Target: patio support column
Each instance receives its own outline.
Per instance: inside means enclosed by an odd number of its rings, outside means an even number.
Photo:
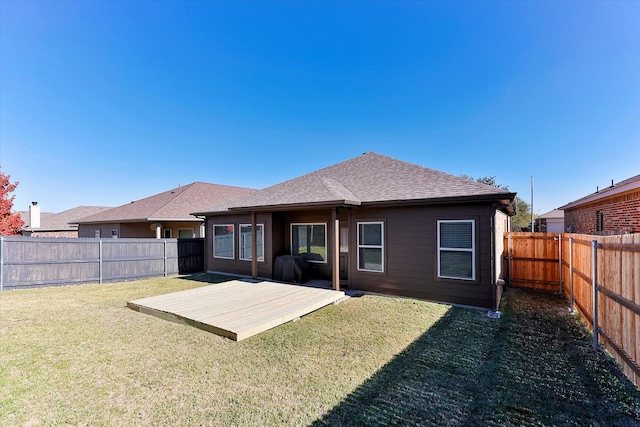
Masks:
[[[156,239],[160,239],[162,238],[162,234],[161,232],[162,228],[162,224],[160,223],[156,223],[155,225],[155,229]]]
[[[332,212],[333,227],[332,252],[332,277],[333,287],[336,291],[340,290],[339,263],[339,240],[340,226],[337,206]]]
[[[257,279],[258,264],[257,253],[257,232],[256,217],[256,213],[252,211],[251,214],[251,226],[252,234],[251,232],[252,246],[251,260],[252,278]]]

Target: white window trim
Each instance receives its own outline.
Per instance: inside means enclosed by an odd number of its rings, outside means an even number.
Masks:
[[[307,262],[313,263],[324,264],[328,264],[329,253],[329,249],[327,243],[327,238],[328,228],[327,223],[290,223],[290,241],[291,253],[293,256],[293,226],[313,226],[320,225],[324,226],[325,253],[325,259],[322,261],[315,260],[311,260],[307,259]]]
[[[251,253],[248,258],[244,258],[241,256],[242,250],[241,251],[242,245],[241,241],[242,237],[242,227],[251,227],[253,224],[239,224],[239,234],[238,232],[239,240],[239,259],[243,261],[251,261]],[[264,255],[264,223],[256,224],[256,229],[261,228],[262,230],[262,235],[261,242],[257,242],[262,245],[263,250],[262,257],[258,257],[258,262],[264,262],[265,258]]]
[[[364,221],[362,222],[357,222],[357,270],[359,271],[379,273],[385,273],[385,255],[384,246],[385,242],[384,231],[384,222],[380,221]],[[360,268],[360,249],[362,248],[381,249],[381,270],[376,270]],[[364,225],[366,224],[379,224],[381,227],[381,245],[370,245],[360,244],[360,225]]]
[[[213,224],[212,234],[213,250],[213,256],[214,258],[223,259],[235,259],[235,225],[233,224]],[[215,239],[216,238],[215,229],[217,227],[231,227],[233,231],[232,230],[233,235],[232,233],[233,238],[231,239],[232,243],[232,257],[216,256]]]
[[[168,239],[172,238],[172,229],[170,228],[164,228],[162,231],[163,238]],[[166,236],[166,232],[168,231],[169,233],[169,237]]]
[[[111,237],[114,238],[119,238],[119,229],[112,229],[111,232]]]
[[[437,220],[437,260],[438,278],[473,281],[476,281],[476,265],[475,220]],[[440,271],[441,265],[441,251],[449,251],[470,252],[472,255],[472,278],[464,277],[448,276],[442,275]],[[441,223],[457,223],[471,223],[472,227],[471,232],[471,249],[463,248],[448,248],[440,246]]]

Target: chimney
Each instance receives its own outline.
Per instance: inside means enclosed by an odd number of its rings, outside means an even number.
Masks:
[[[40,228],[41,225],[40,220],[40,206],[38,206],[38,202],[32,202],[32,203],[29,207],[29,227],[33,229],[36,228]]]

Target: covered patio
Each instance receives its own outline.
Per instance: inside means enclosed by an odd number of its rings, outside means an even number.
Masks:
[[[239,341],[303,316],[330,304],[336,304],[346,296],[344,292],[313,287],[264,281],[234,280],[198,288],[130,301],[126,304],[131,309],[167,320],[186,324]]]

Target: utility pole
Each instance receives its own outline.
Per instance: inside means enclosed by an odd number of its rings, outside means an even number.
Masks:
[[[532,174],[531,179],[531,232],[535,232],[534,208],[534,177]]]

